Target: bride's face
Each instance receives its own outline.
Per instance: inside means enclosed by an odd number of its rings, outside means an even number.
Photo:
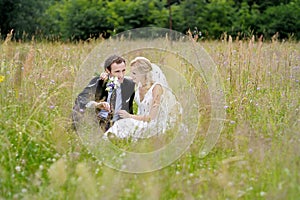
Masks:
[[[131,69],[131,77],[133,81],[133,82],[137,83],[142,82],[140,83],[144,83],[146,79],[145,78],[145,74],[140,72],[140,70],[138,70],[138,68],[134,66],[132,66]]]

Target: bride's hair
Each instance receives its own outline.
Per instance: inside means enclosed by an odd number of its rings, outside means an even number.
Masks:
[[[137,57],[131,61],[130,66],[132,66],[137,67],[137,68],[141,74],[145,74],[146,78],[145,76],[147,82],[152,82],[152,72],[151,74],[152,69],[152,65],[151,63],[147,58],[143,57]]]

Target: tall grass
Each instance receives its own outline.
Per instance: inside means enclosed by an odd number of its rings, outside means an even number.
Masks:
[[[206,157],[200,159],[198,151],[203,139],[200,135],[196,137],[188,151],[178,160],[171,165],[161,170],[144,174],[127,174],[110,169],[97,160],[80,142],[77,136],[70,128],[70,111],[73,105],[72,86],[79,66],[88,54],[100,41],[74,44],[38,42],[20,43],[11,41],[9,35],[1,45],[1,56],[0,74],[3,78],[0,84],[0,114],[0,197],[4,199],[297,199],[300,195],[300,149],[299,145],[300,73],[300,44],[293,42],[264,42],[260,39],[250,38],[246,41],[233,40],[230,36],[221,41],[200,42],[218,66],[225,87],[227,117],[224,130],[215,147]]]

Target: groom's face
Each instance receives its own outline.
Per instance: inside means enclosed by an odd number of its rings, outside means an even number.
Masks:
[[[123,83],[124,78],[126,71],[126,64],[123,62],[119,63],[120,64],[115,63],[111,64],[111,70],[109,71],[108,72],[110,76],[114,77],[118,77],[119,82],[122,83]]]

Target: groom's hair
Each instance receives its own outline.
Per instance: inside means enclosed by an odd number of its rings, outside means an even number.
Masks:
[[[123,62],[126,64],[126,63],[125,59],[117,55],[112,55],[106,59],[104,65],[104,70],[109,69],[107,70],[111,71],[111,65],[114,63],[119,64]]]

